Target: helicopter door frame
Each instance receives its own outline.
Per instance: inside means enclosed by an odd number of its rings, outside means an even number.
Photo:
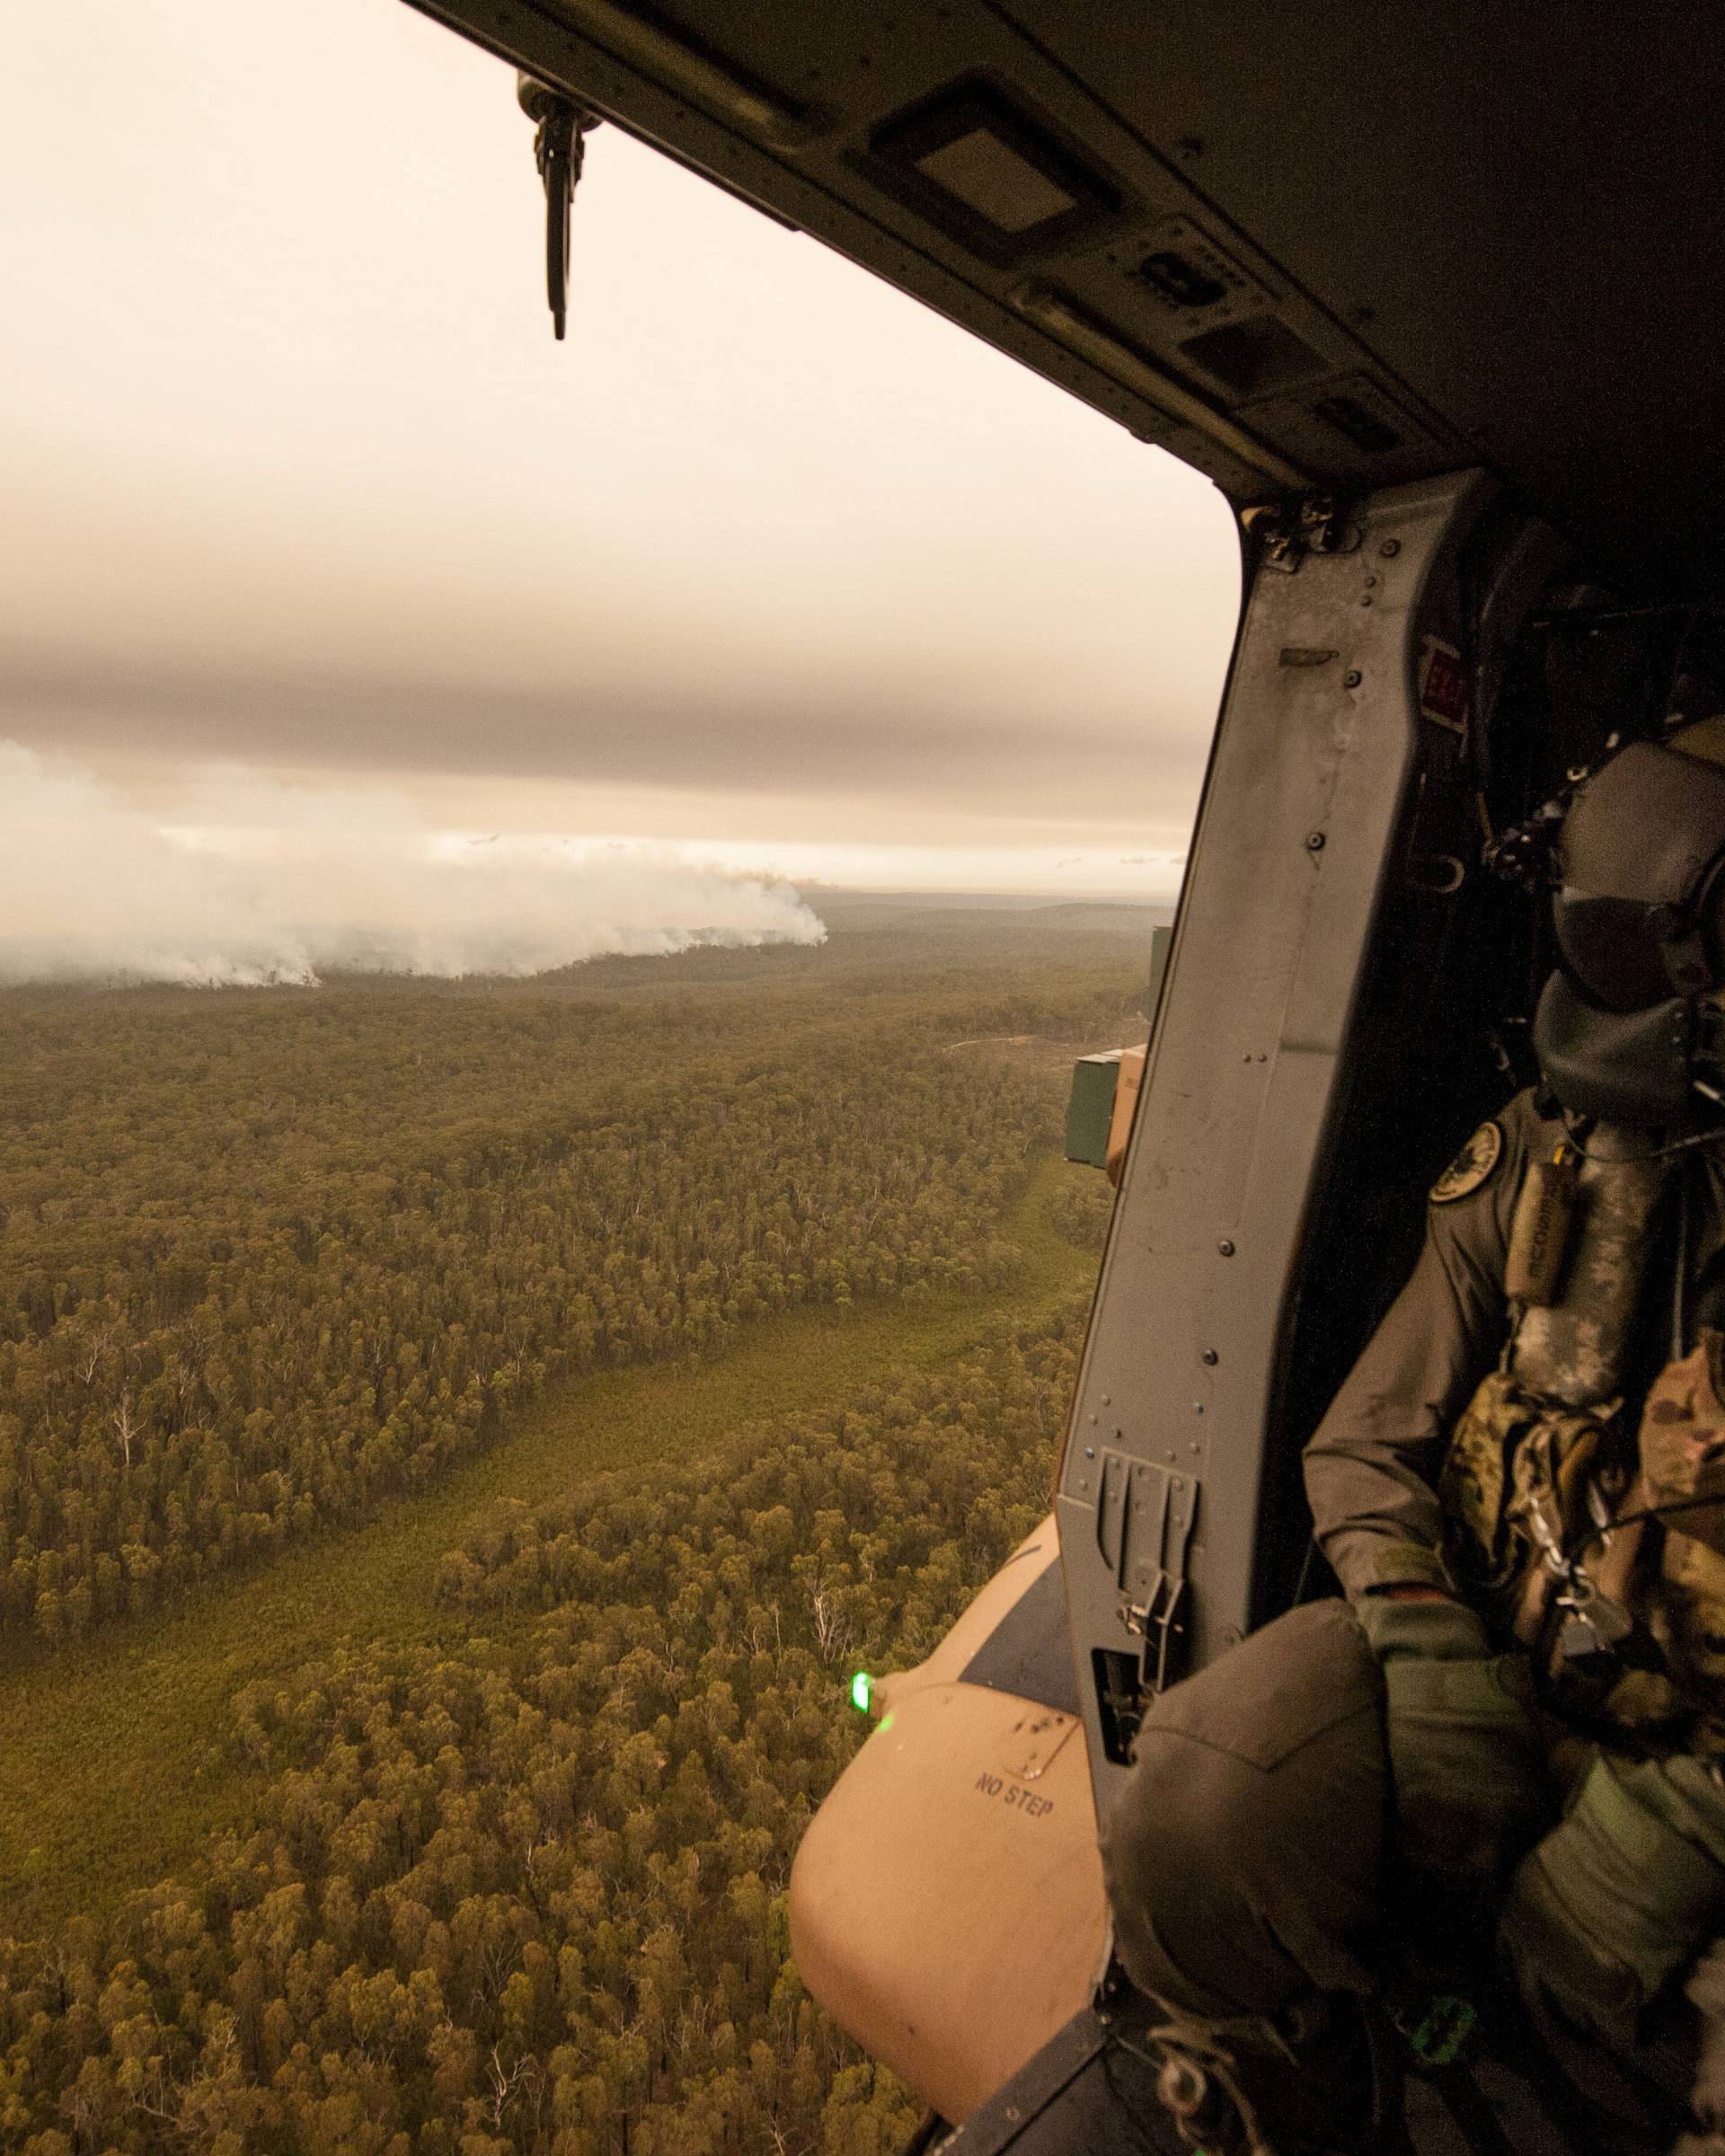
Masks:
[[[1456,558],[1497,495],[1495,482],[1469,471],[1384,490],[1338,512],[1328,502],[1245,521],[1257,551],[1175,924],[1172,948],[1076,1388],[1057,1498],[1069,1627],[1100,1817],[1119,1792],[1144,1699],[1241,1639],[1252,1624],[1262,1506],[1303,1239],[1331,1148],[1375,919],[1395,852],[1438,666],[1466,693],[1460,655],[1469,643]]]

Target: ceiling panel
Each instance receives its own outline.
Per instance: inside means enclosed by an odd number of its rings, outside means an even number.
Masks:
[[[1725,313],[1716,209],[1725,180],[1725,10],[1648,0],[1629,10],[1526,0],[1392,10],[1361,1],[1296,9],[1254,1],[937,0],[915,5],[852,0],[676,0],[672,9],[603,0],[413,0],[420,6],[851,256],[1252,500],[1306,486],[1367,487],[1484,461],[1578,538],[1631,565],[1715,576]]]

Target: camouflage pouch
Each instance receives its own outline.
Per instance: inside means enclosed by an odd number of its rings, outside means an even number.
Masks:
[[[1640,1490],[1648,1507],[1673,1507],[1663,1520],[1647,1617],[1678,1701],[1698,1720],[1690,1743],[1714,1756],[1725,1748],[1725,1334],[1706,1330],[1694,1352],[1667,1366],[1649,1390],[1640,1433]]]
[[[1673,1529],[1725,1556],[1725,1333],[1703,1330],[1700,1343],[1689,1355],[1667,1365],[1648,1392],[1639,1439],[1641,1474],[1649,1506],[1674,1507],[1670,1522]]]
[[[1459,1581],[1489,1598],[1508,1596],[1548,1549],[1560,1546],[1584,1517],[1589,1473],[1609,1470],[1608,1421],[1616,1403],[1609,1403],[1597,1414],[1570,1409],[1526,1392],[1508,1372],[1499,1370],[1484,1378],[1456,1422],[1441,1471],[1438,1493],[1446,1514],[1448,1562]],[[1608,1472],[1619,1492],[1626,1476]]]

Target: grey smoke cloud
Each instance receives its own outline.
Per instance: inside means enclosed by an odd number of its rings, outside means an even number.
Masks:
[[[1066,814],[1088,821],[1134,791],[1148,803],[1195,791],[1202,749],[1190,730],[1146,712],[1127,738],[1116,716],[1049,702],[1039,711],[979,714],[950,689],[931,695],[878,675],[731,693],[712,683],[673,694],[652,681],[649,661],[564,687],[391,678],[314,667],[226,672],[134,654],[123,658],[0,639],[0,722],[35,746],[61,745],[100,754],[147,741],[155,755],[183,759],[258,758],[349,769],[537,778],[775,794],[852,790],[988,807],[1053,822]]]
[[[0,737],[68,755],[158,807],[187,762],[226,759],[306,778],[395,784],[440,824],[719,842],[1157,853],[1184,844],[1234,626],[1240,558],[1231,514],[1209,484],[816,244],[781,229],[613,128],[597,137],[580,190],[571,335],[554,344],[543,305],[543,195],[509,70],[404,6],[333,0],[83,1],[13,12],[0,81],[0,191],[29,212],[0,220]],[[1061,873],[995,862],[987,888]]]
[[[700,944],[818,943],[826,930],[792,888],[758,877],[734,876],[645,849],[515,848],[438,841],[403,803],[382,796],[281,787],[235,773],[207,774],[190,790],[173,823],[144,813],[75,764],[0,741],[0,983],[117,979],[209,986],[315,982],[328,969],[363,969],[450,977],[480,972],[523,976],[605,954],[666,954]]]

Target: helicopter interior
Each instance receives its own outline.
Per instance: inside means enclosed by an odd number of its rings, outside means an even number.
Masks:
[[[1714,275],[1725,30],[1685,4],[1434,6],[1386,19],[1370,7],[1078,6],[1074,0],[838,0],[817,10],[773,0],[410,0],[565,100],[572,130],[603,118],[859,263],[1213,479],[1240,511],[1246,573],[1240,630],[1057,1485],[1062,1603],[1045,1592],[978,1685],[1075,1715],[1100,1808],[1123,1773],[1144,1699],[1323,1583],[1297,1483],[1299,1447],[1412,1260],[1427,1186],[1470,1129],[1531,1075],[1526,1025],[1550,957],[1533,897],[1486,870],[1489,844],[1597,759],[1606,741],[1725,709],[1719,490],[1725,282]],[[1100,2126],[1035,2142],[1042,2095],[979,2108],[968,2146],[1110,2146]],[[1041,2061],[1048,2086],[1074,2091],[1110,2041],[1093,2014],[1083,2036]]]

